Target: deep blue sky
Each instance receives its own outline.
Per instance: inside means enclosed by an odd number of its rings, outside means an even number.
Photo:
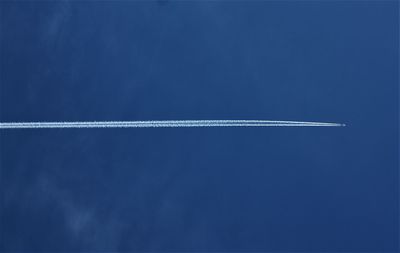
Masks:
[[[198,119],[261,119],[338,122],[348,124],[342,128],[218,128],[160,129],[4,130],[0,131],[1,198],[0,251],[305,251],[389,252],[398,250],[399,228],[399,110],[398,63],[399,49],[398,1],[165,1],[4,1],[0,3],[0,121],[68,121]]]

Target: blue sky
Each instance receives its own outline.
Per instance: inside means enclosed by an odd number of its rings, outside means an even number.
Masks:
[[[399,24],[399,1],[147,1],[2,1],[0,5],[0,122],[51,121],[215,119],[258,119],[339,122],[348,126],[337,128],[215,128],[161,129],[33,129],[0,131],[1,201],[1,251],[16,251],[296,251],[392,252],[398,250],[399,226],[399,106]]]

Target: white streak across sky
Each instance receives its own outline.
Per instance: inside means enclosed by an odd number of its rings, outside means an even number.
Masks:
[[[0,129],[26,129],[49,128],[169,128],[192,127],[338,127],[345,126],[344,124],[336,123],[314,122],[290,121],[257,120],[162,120],[160,121],[90,121],[68,122],[8,122],[0,123]]]

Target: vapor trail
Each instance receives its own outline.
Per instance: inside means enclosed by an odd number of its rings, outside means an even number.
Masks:
[[[8,122],[0,123],[0,129],[20,129],[50,128],[167,128],[190,127],[314,127],[335,127],[344,126],[344,124],[335,123],[315,122],[289,121],[256,120],[165,120],[161,121],[111,121],[67,122]]]

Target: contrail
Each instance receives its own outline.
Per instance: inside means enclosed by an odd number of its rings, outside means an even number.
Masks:
[[[292,121],[255,120],[163,120],[161,121],[96,121],[64,122],[8,122],[0,123],[0,129],[21,129],[52,128],[166,128],[189,127],[336,127],[345,126],[344,124],[336,123],[314,122]]]

